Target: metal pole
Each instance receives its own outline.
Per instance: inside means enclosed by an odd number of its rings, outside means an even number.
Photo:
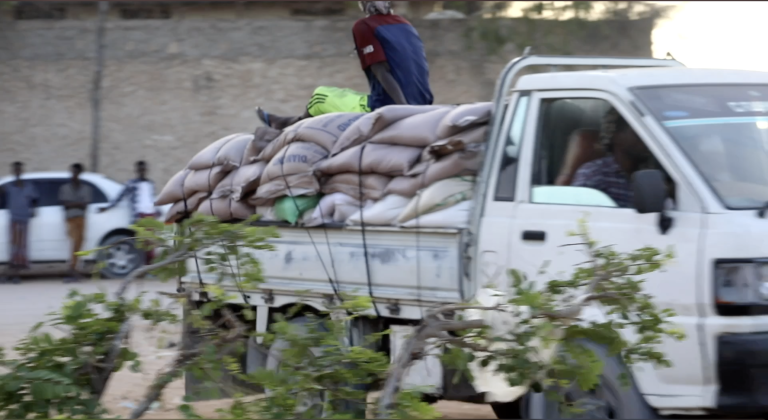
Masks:
[[[90,171],[98,172],[99,154],[99,146],[101,138],[101,93],[103,69],[104,36],[105,32],[105,25],[109,8],[109,2],[105,1],[98,1],[98,16],[96,36],[95,65],[91,95],[92,112],[91,123],[91,133],[92,141],[90,155]]]

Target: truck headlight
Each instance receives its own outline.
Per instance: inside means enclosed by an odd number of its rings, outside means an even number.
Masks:
[[[716,300],[718,305],[768,305],[768,260],[747,262],[722,262],[717,264],[715,272],[715,284]]]

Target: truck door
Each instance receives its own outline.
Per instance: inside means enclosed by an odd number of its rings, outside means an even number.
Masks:
[[[509,244],[505,268],[517,268],[542,282],[558,278],[569,278],[576,265],[585,262],[584,250],[577,247],[562,247],[579,241],[566,233],[575,229],[579,219],[585,219],[591,236],[601,244],[626,252],[649,246],[663,250],[671,246],[675,253],[675,259],[664,271],[653,273],[646,279],[645,290],[655,297],[658,306],[675,310],[678,315],[675,320],[687,335],[685,341],[666,341],[661,349],[672,362],[673,368],[655,370],[652,366],[635,366],[634,373],[639,388],[651,405],[659,408],[672,403],[670,397],[694,399],[702,397],[702,385],[710,382],[704,351],[700,345],[696,328],[700,313],[701,289],[707,283],[697,282],[697,250],[702,219],[698,202],[688,198],[693,197],[684,178],[646,128],[637,112],[609,94],[595,91],[551,91],[532,93],[526,120],[514,198],[514,211],[509,212]],[[581,176],[603,176],[609,171],[594,171],[595,167],[611,164],[614,154],[600,150],[600,137],[603,115],[611,108],[616,109],[647,147],[653,156],[648,163],[666,172],[674,186],[670,204],[673,225],[665,234],[660,231],[659,214],[640,214],[633,208],[621,208],[610,195],[597,189],[573,186],[574,174],[582,167]],[[613,180],[603,178],[604,191],[610,191]],[[549,262],[546,274],[536,276],[545,261]],[[621,197],[612,191],[613,197]]]
[[[476,288],[498,288],[505,291],[507,279],[506,273],[510,238],[508,234],[516,210],[514,195],[517,174],[521,140],[529,107],[530,97],[529,93],[516,93],[512,97],[503,122],[502,134],[503,141],[498,142],[500,148],[489,155],[495,157],[491,163],[493,173],[498,175],[490,177],[486,199],[485,211],[479,223],[479,242],[475,270]]]

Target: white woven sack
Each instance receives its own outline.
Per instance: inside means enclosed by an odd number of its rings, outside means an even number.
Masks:
[[[473,192],[475,177],[454,177],[439,181],[422,190],[415,196],[397,219],[397,223],[402,224],[418,216],[427,214],[447,208],[459,202],[471,199]]]
[[[448,208],[412,219],[400,226],[404,228],[464,228],[468,227],[470,212],[474,201],[464,201]]]
[[[394,225],[396,220],[411,200],[410,198],[392,194],[390,194],[368,208],[356,212],[348,217],[346,221],[347,225],[361,225],[363,220],[366,225],[383,226],[390,226]]]

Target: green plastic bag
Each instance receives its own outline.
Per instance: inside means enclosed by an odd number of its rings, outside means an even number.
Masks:
[[[316,195],[314,196],[282,197],[276,200],[274,206],[274,210],[276,219],[286,221],[293,225],[295,225],[301,216],[308,210],[316,207],[320,199],[320,195]]]

